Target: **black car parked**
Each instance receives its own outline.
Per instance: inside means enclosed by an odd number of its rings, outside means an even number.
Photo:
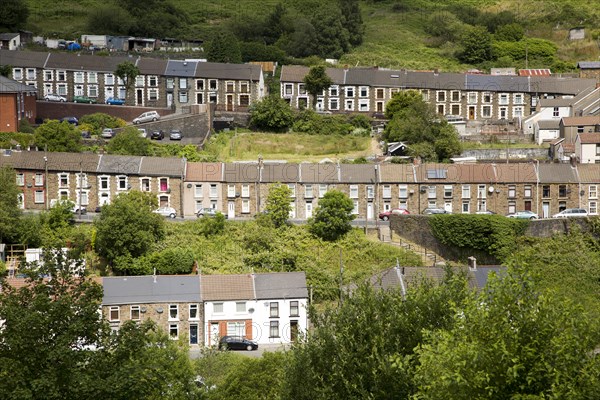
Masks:
[[[258,345],[256,342],[252,341],[240,336],[223,336],[220,340],[219,344],[219,348],[223,350],[245,350],[250,351],[258,349]]]
[[[155,140],[162,140],[164,137],[164,131],[162,130],[155,130],[151,132],[150,139]]]

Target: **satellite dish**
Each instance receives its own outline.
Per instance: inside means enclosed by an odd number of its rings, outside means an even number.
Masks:
[[[488,192],[491,193],[493,193],[495,189],[493,188],[495,187],[491,186],[488,188]]]

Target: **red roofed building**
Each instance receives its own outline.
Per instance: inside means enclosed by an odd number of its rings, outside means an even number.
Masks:
[[[519,76],[523,76],[550,77],[551,73],[550,69],[520,69],[519,72]]]

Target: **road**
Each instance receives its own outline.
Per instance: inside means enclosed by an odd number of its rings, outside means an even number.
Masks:
[[[269,352],[282,351],[290,348],[290,344],[261,344],[257,350],[253,351],[236,351],[234,353],[253,358],[260,358],[265,352]],[[190,354],[190,358],[195,359],[199,358],[201,355],[200,349],[191,349],[189,353]]]

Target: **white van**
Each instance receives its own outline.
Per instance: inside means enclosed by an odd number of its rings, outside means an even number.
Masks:
[[[154,122],[160,120],[160,116],[158,112],[156,111],[149,111],[142,114],[133,120],[133,124],[137,124],[149,122]]]

